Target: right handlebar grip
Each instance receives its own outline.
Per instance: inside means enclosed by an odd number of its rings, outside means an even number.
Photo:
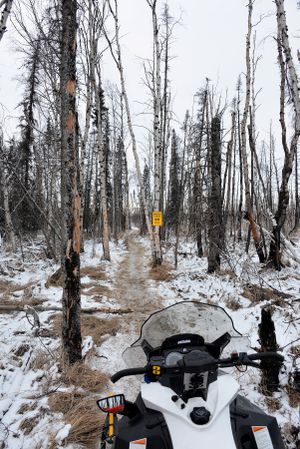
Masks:
[[[146,371],[146,367],[139,367],[137,368],[132,368],[126,369],[119,371],[113,375],[111,376],[111,380],[114,384],[115,383],[122,378],[127,376],[134,375],[144,374]]]
[[[276,360],[282,362],[284,361],[284,356],[276,352],[261,352],[259,353],[247,355],[250,360],[258,360],[271,359]]]

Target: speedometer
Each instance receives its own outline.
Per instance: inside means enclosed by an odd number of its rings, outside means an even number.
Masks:
[[[175,352],[171,352],[166,356],[166,360],[165,362],[166,366],[172,366],[177,364],[177,362],[183,358],[183,354],[179,352],[175,351],[177,352],[173,351]]]

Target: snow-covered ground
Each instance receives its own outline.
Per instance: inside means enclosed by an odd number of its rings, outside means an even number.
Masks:
[[[296,364],[300,362],[300,266],[293,262],[279,273],[260,266],[254,254],[245,255],[242,247],[230,248],[222,261],[221,274],[207,275],[207,260],[197,258],[195,245],[187,241],[180,244],[178,270],[172,270],[173,258],[172,247],[165,251],[165,263],[168,268],[161,276],[151,276],[149,243],[135,234],[116,244],[111,244],[112,264],[101,260],[101,247],[90,242],[85,243],[85,252],[82,256],[82,305],[84,309],[101,308],[107,311],[95,314],[96,319],[106,322],[105,333],[99,337],[95,328],[90,324],[85,330],[83,344],[86,364],[102,373],[111,374],[125,367],[121,356],[124,349],[137,339],[140,325],[150,312],[183,300],[199,300],[224,307],[232,318],[238,331],[249,336],[252,349],[259,348],[258,329],[262,306],[272,305],[278,345],[286,359],[281,375],[282,388],[271,397],[264,397],[259,390],[260,373],[253,368],[244,373],[232,369],[241,386],[241,392],[267,412],[276,416],[285,436],[289,449],[295,449],[300,436],[296,434],[300,424],[300,410],[296,395],[291,389],[291,376]],[[60,308],[62,288],[58,285],[49,285],[48,278],[58,267],[44,257],[41,242],[33,242],[23,246],[23,251],[13,256],[4,253],[0,255],[0,304],[29,304],[28,312],[20,311],[0,314],[0,448],[19,449],[78,448],[75,443],[68,443],[67,438],[71,428],[64,415],[55,411],[49,404],[54,394],[80,390],[80,382],[75,386],[65,381],[59,370],[59,328],[55,327],[53,316],[59,312],[51,310],[39,311],[42,305],[45,309]],[[108,384],[103,386],[100,396],[112,391],[124,391],[129,400],[138,392],[139,380],[130,377],[122,380],[115,386]],[[120,314],[110,314],[108,310],[121,310]],[[40,324],[38,329],[35,313],[31,307],[36,310]],[[294,250],[299,253],[299,246]]]

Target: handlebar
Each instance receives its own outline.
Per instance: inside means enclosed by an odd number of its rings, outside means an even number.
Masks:
[[[146,365],[145,367],[141,367],[126,369],[119,371],[113,375],[111,376],[111,380],[114,384],[115,383],[122,378],[127,376],[134,375],[144,374],[147,372],[148,368]]]
[[[225,367],[246,366],[250,366],[260,368],[259,364],[255,363],[255,360],[267,360],[265,359],[273,360],[277,362],[284,362],[284,357],[276,352],[261,352],[259,353],[250,354],[244,353],[240,353],[228,358],[216,360],[212,363],[211,369],[217,366],[225,368]],[[139,367],[126,369],[119,371],[111,376],[111,381],[115,383],[122,378],[132,375],[148,374],[152,374],[151,370],[150,370],[152,366],[150,364],[143,367]],[[183,372],[187,369],[186,365],[179,366],[178,364],[173,366],[162,366],[161,368],[163,372],[170,371],[174,371],[174,370]],[[201,373],[201,364],[199,364],[199,367],[193,366],[194,369],[198,368]],[[203,371],[207,371],[207,363],[205,363]]]

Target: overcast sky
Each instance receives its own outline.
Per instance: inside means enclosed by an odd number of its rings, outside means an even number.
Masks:
[[[174,57],[171,63],[170,77],[172,85],[175,114],[179,121],[183,120],[186,109],[191,109],[194,95],[199,87],[203,86],[206,77],[210,78],[213,84],[218,84],[219,91],[225,95],[227,89],[229,101],[234,95],[236,83],[239,74],[245,70],[245,37],[247,30],[247,1],[241,0],[169,0],[170,11],[175,18],[182,16],[181,23],[175,30],[171,53]],[[146,101],[146,90],[142,83],[142,58],[151,57],[152,36],[151,23],[151,12],[145,0],[119,0],[121,33],[128,92],[136,115],[145,109],[139,104]],[[258,18],[262,14],[271,14],[257,28],[257,54],[262,56],[257,72],[257,89],[262,89],[257,101],[261,105],[258,111],[257,122],[261,138],[266,138],[271,118],[276,128],[278,121],[278,88],[279,82],[276,46],[273,37],[276,33],[276,18],[274,14],[274,4],[272,0],[256,0],[254,17]],[[4,113],[0,110],[0,116],[17,116],[18,112],[15,108],[20,99],[22,88],[14,77],[20,73],[18,57],[13,50],[12,33],[7,31],[0,45],[0,101],[5,107]],[[300,12],[296,7],[296,0],[286,0],[287,20],[294,53],[300,45],[300,41],[297,37],[300,33]],[[108,53],[103,62],[103,77],[118,82],[118,75]],[[136,123],[148,125],[150,118],[139,116],[134,119]],[[15,121],[9,120],[8,133],[14,132]],[[12,25],[8,23],[10,30]]]

